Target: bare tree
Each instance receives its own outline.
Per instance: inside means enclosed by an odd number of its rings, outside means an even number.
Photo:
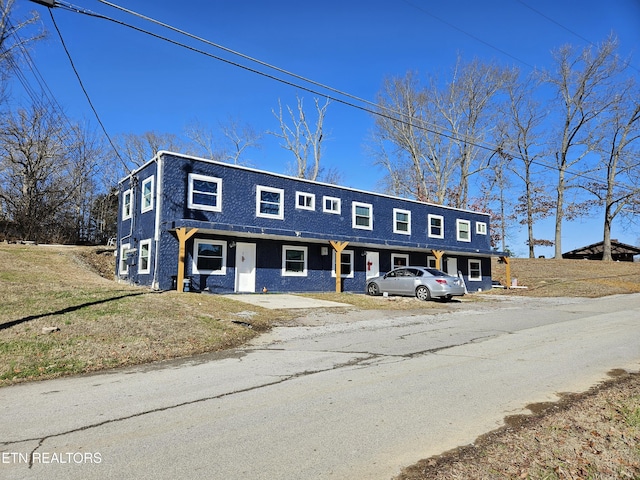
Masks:
[[[242,124],[230,116],[226,122],[220,122],[219,127],[223,138],[221,139],[209,128],[198,121],[195,121],[188,124],[185,130],[186,135],[198,148],[203,153],[205,157],[214,160],[227,162],[235,164],[241,164],[245,163],[244,156],[247,150],[254,148],[260,148],[261,135],[256,132],[254,128],[247,124]]]
[[[551,129],[555,136],[550,139],[550,143],[555,152],[557,179],[555,238],[555,258],[562,258],[562,230],[563,220],[582,213],[586,204],[577,201],[567,202],[565,196],[567,189],[576,187],[578,178],[594,168],[586,163],[589,154],[595,151],[600,140],[599,121],[603,116],[615,96],[611,88],[613,78],[624,69],[624,65],[619,62],[615,52],[617,48],[617,40],[610,38],[594,49],[588,47],[578,52],[572,46],[564,46],[554,52],[555,71],[542,71],[540,79],[555,90],[557,97],[557,128]]]
[[[117,142],[121,153],[126,162],[131,165],[137,167],[142,165],[153,158],[159,151],[164,150],[178,152],[184,151],[184,143],[174,134],[168,133],[164,134],[152,131],[148,131],[142,134],[125,134],[120,136]]]
[[[297,97],[297,110],[287,106],[288,118],[285,118],[280,100],[278,101],[279,107],[278,111],[273,111],[274,116],[279,120],[280,132],[269,131],[268,133],[280,138],[283,142],[281,146],[292,153],[295,158],[294,176],[317,181],[322,173],[321,163],[322,149],[324,137],[324,124],[327,108],[330,103],[328,98],[323,105],[318,98],[314,98],[316,118],[314,126],[312,121],[308,119],[304,109],[303,98]]]
[[[606,132],[599,150],[601,161],[601,165],[606,173],[606,178],[604,182],[587,182],[585,188],[595,195],[604,208],[603,239],[603,261],[612,261],[611,248],[611,229],[614,220],[619,214],[623,216],[629,211],[634,212],[634,204],[640,196],[640,91],[632,77],[626,84],[620,86],[615,96],[614,101],[601,127]]]

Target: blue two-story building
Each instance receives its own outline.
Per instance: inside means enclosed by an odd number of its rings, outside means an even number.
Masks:
[[[484,213],[452,208],[322,183],[184,155],[162,151],[120,182],[120,203],[118,224],[117,279],[161,290],[186,287],[194,290],[218,293],[269,291],[274,292],[318,292],[339,290],[364,293],[366,279],[402,265],[432,266],[463,277],[469,291],[491,289],[491,257],[496,255],[490,244],[490,217]]]

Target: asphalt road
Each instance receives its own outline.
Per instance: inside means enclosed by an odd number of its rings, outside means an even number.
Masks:
[[[296,327],[282,327],[257,339],[249,347],[231,352],[95,375],[0,388],[0,478],[7,479],[360,479],[389,479],[415,461],[473,441],[480,435],[502,425],[504,416],[521,413],[529,403],[557,400],[559,392],[582,391],[606,378],[611,369],[640,369],[640,294],[596,299],[515,299],[491,302],[451,304],[451,312],[431,315],[317,312]]]

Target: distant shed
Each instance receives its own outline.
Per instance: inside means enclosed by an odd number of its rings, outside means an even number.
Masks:
[[[577,259],[602,260],[603,254],[603,241],[562,254],[563,259]],[[611,240],[612,259],[615,261],[620,261],[633,262],[633,257],[636,255],[640,255],[640,248],[618,242],[617,240]]]

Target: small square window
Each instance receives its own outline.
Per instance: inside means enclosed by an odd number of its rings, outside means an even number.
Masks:
[[[469,272],[468,279],[471,281],[482,281],[482,274],[481,261],[475,260],[470,259],[468,264],[469,266]]]
[[[397,268],[404,267],[408,266],[409,262],[409,255],[407,254],[397,254],[393,253],[395,254],[391,254],[392,264],[392,268]]]
[[[256,199],[256,216],[260,217],[284,220],[284,190],[280,189],[263,186],[257,186]]]
[[[307,276],[307,247],[289,246],[283,246],[282,263],[282,276]]]
[[[323,196],[323,212],[337,214],[341,214],[341,200],[335,197]]]
[[[369,204],[357,202],[352,202],[352,227],[358,229],[373,230],[373,212],[372,214],[373,206]]]
[[[130,219],[132,215],[132,190],[130,189],[123,192],[122,209],[122,220]]]
[[[393,209],[394,222],[393,229],[394,233],[402,234],[407,235],[411,235],[411,212],[406,210]]]
[[[153,204],[154,182],[154,177],[152,176],[142,181],[142,186],[141,213],[153,210]]]
[[[471,234],[470,221],[466,220],[456,219],[457,231],[457,240],[465,242],[471,242]]]
[[[486,235],[487,233],[487,224],[484,222],[476,222],[476,234]]]
[[[296,192],[296,208],[306,210],[315,210],[315,195],[310,193],[302,192]]]
[[[188,208],[216,212],[222,212],[222,179],[216,177],[212,177],[196,174],[189,174]]]
[[[428,236],[434,238],[444,238],[444,217],[439,215],[428,214]]]

